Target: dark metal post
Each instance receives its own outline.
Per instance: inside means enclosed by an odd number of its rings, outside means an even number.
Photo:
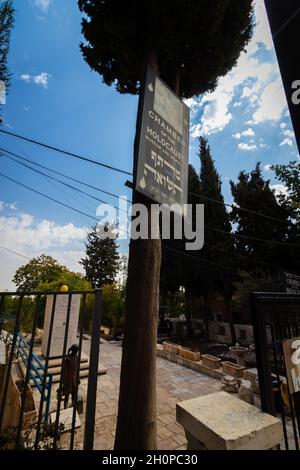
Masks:
[[[40,404],[38,417],[36,434],[35,441],[34,450],[38,450],[39,443],[41,432],[40,427],[41,429],[42,415],[44,402],[43,398],[45,395],[48,367],[51,344],[53,328],[56,303],[57,294],[54,294],[52,302],[51,315],[49,329],[47,347],[45,361],[45,366],[42,384],[42,388]]]
[[[99,360],[100,338],[102,303],[102,290],[96,288],[95,293],[94,313],[93,318],[91,339],[90,352],[90,361],[88,382],[87,397],[86,414],[83,450],[93,450],[96,403],[97,387]]]
[[[17,312],[15,322],[14,332],[9,357],[9,359],[5,373],[5,380],[3,392],[2,399],[0,407],[0,428],[1,430],[5,407],[10,380],[11,376],[11,372],[13,361],[14,353],[19,332],[20,323],[21,317],[21,309],[24,296],[25,295],[21,295],[19,299]]]
[[[261,402],[261,410],[276,416],[272,385],[271,370],[269,358],[268,341],[267,343],[266,327],[262,313],[259,309],[257,298],[255,293],[250,293],[250,300],[253,322],[253,327],[255,342],[255,349],[258,373]]]
[[[32,324],[31,337],[29,349],[28,361],[26,367],[26,371],[25,378],[23,383],[23,387],[21,399],[21,407],[18,425],[16,437],[16,448],[18,448],[20,444],[21,433],[23,424],[23,416],[25,409],[25,405],[27,393],[28,384],[30,379],[30,373],[32,361],[33,352],[35,337],[38,313],[39,304],[40,300],[39,294],[36,299],[36,303],[34,316]]]

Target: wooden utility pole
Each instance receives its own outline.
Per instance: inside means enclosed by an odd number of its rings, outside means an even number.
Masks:
[[[148,240],[139,239],[130,241],[126,303],[126,310],[120,385],[119,408],[115,442],[115,450],[130,450],[134,449],[155,450],[157,445],[156,440],[156,360],[157,326],[159,307],[159,293],[161,258],[161,239],[146,239]],[[136,176],[144,90],[144,80],[142,80],[139,101],[134,149],[134,189]],[[133,203],[144,203],[148,208],[148,233],[150,238],[151,228],[156,221],[150,219],[150,212],[151,202],[133,189]],[[153,51],[148,57],[147,63],[158,73],[157,59]],[[159,225],[154,231],[159,234]]]

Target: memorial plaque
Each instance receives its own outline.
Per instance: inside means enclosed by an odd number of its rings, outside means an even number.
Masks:
[[[300,392],[300,337],[296,337],[296,338],[284,340],[282,343],[283,347],[284,359],[286,368],[288,385],[290,393],[292,394]]]
[[[142,193],[156,202],[169,205],[176,204],[183,206],[187,201],[188,161],[189,137],[189,109],[163,81],[158,78],[152,69],[148,67],[142,115],[141,132],[139,138],[139,148],[136,181],[136,190]]]
[[[294,274],[286,272],[284,273],[286,285],[286,293],[291,294],[299,294],[300,292],[300,276],[298,276]]]
[[[49,357],[59,357],[63,355],[63,348],[66,326],[68,303],[69,295],[57,295],[55,308],[50,350]],[[70,317],[68,333],[67,350],[73,344],[77,343],[77,335],[80,306],[80,294],[73,294],[71,302]],[[45,313],[44,325],[42,341],[42,354],[46,357],[50,325],[53,301],[53,295],[48,295],[47,297]]]

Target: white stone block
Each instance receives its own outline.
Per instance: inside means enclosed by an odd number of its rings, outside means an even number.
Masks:
[[[270,449],[278,445],[281,441],[283,436],[282,425],[280,420],[239,399],[235,396],[223,391],[178,403],[176,407],[177,422],[184,427],[185,431],[207,448],[213,450],[265,450]]]

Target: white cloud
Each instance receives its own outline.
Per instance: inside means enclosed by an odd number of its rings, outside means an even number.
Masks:
[[[47,12],[49,7],[52,2],[52,0],[34,0],[34,4],[44,12],[46,13]]]
[[[285,129],[287,126],[287,124],[283,122],[280,124],[280,128],[283,129]]]
[[[34,84],[41,85],[45,88],[49,87],[48,86],[49,79],[51,78],[51,75],[46,72],[42,72],[42,73],[33,77]]]
[[[284,136],[293,138],[294,136],[294,132],[288,129],[287,130],[283,132],[283,134]]]
[[[27,81],[25,82],[30,82],[31,78],[32,77],[28,74],[21,74],[20,76],[20,80]]]
[[[226,76],[219,79],[217,88],[213,93],[205,94],[195,107],[196,111],[202,108],[203,112],[198,124],[192,126],[192,137],[197,137],[201,135],[207,135],[222,131],[230,122],[233,117],[229,107],[249,106],[255,108],[252,119],[248,122],[252,125],[271,120],[278,120],[286,108],[286,102],[280,77],[278,65],[273,56],[269,62],[263,62],[254,55],[262,45],[266,50],[273,50],[273,44],[263,0],[257,0],[255,6],[256,28],[252,39],[247,48],[247,52],[241,54],[236,67]],[[240,86],[244,86],[238,98],[237,93]]]
[[[6,217],[2,211],[0,218],[0,244],[8,248],[18,252],[30,258],[44,253],[52,256],[61,263],[66,265],[71,269],[77,271],[81,270],[78,261],[84,254],[84,242],[88,229],[87,227],[78,227],[71,223],[60,225],[52,221],[46,219],[42,220],[38,220],[30,214],[18,213],[14,216],[8,215]],[[1,250],[0,290],[13,287],[11,281],[15,271],[18,267],[24,264],[25,260],[14,255]],[[9,205],[0,202],[0,207],[6,208]],[[9,204],[12,209],[14,205]]]
[[[248,129],[242,132],[234,134],[233,137],[237,139],[240,139],[242,137],[251,137],[255,136],[255,133],[252,128],[248,128]]]
[[[0,201],[0,210],[3,210],[7,208],[8,209],[13,210],[17,210],[17,202],[10,203],[6,203],[2,201]]]
[[[291,146],[293,145],[293,141],[289,138],[285,138],[280,144],[280,146],[282,146],[286,145]]]
[[[51,74],[50,74],[46,72],[41,72],[40,74],[36,75],[25,74],[21,74],[19,78],[24,81],[28,83],[33,83],[40,86],[44,87],[45,89],[48,87],[49,81],[52,77]]]
[[[274,191],[276,196],[285,195],[287,195],[288,194],[288,190],[286,186],[281,184],[275,184],[270,186]]]
[[[254,124],[257,124],[266,121],[276,121],[280,119],[287,105],[282,83],[281,78],[278,76],[276,79],[266,86],[259,99],[258,108],[254,114],[252,119]]]
[[[256,0],[254,12],[255,12],[255,21],[256,25],[255,32],[247,48],[248,54],[254,54],[258,50],[260,45],[263,44],[266,49],[270,51],[273,47],[272,37],[268,20],[265,9],[264,2],[263,0]]]
[[[267,172],[271,171],[271,164],[266,164],[267,165],[264,165],[263,169],[266,173]]]
[[[255,151],[257,148],[258,147],[254,144],[240,143],[239,142],[238,146],[241,150],[246,151]]]
[[[87,228],[83,227],[77,227],[71,223],[64,225],[59,225],[52,221],[45,219],[38,222],[31,214],[19,213],[15,216],[0,216],[0,238],[4,245],[13,248],[13,246],[27,251],[29,249],[37,252],[41,250],[50,248],[52,246],[64,246],[72,242],[82,241],[87,233]]]

